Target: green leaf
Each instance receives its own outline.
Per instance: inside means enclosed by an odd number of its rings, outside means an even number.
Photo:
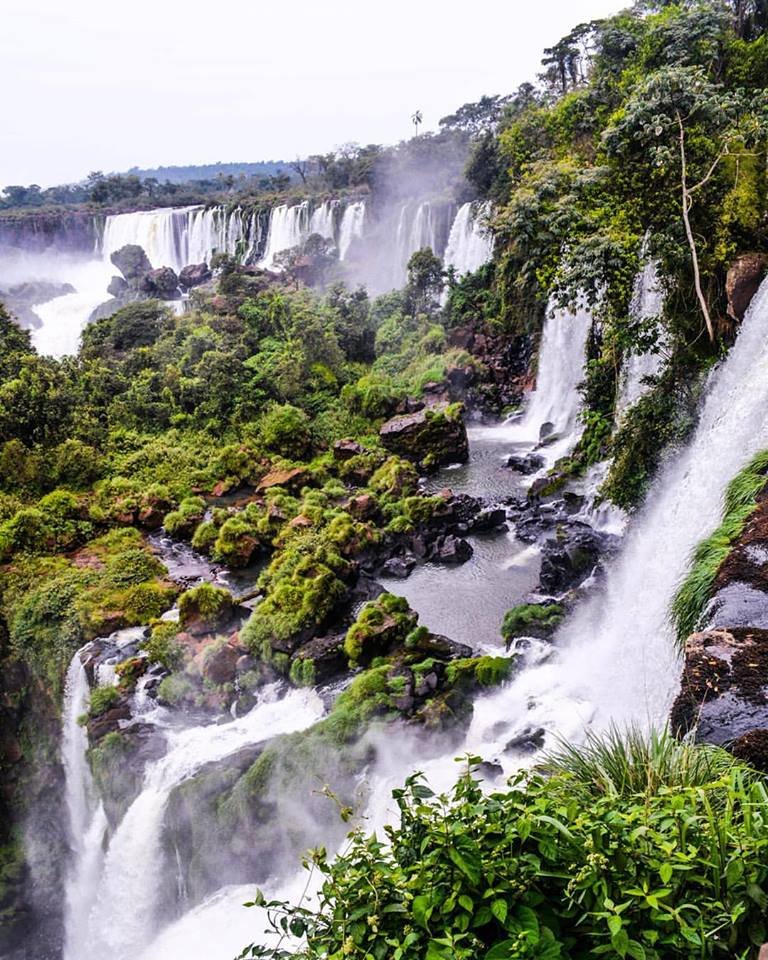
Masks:
[[[668,863],[664,863],[660,868],[659,872],[662,883],[667,884],[670,880],[673,874],[673,869],[672,865]]]
[[[460,895],[458,898],[458,902],[463,909],[470,913],[474,912],[474,901],[469,897],[465,895]]]
[[[479,883],[481,875],[481,863],[480,858],[476,853],[472,852],[461,851],[455,847],[450,847],[448,850],[449,857],[459,870],[475,885]]]
[[[609,916],[607,920],[608,927],[610,932],[613,937],[622,930],[623,926],[622,919],[618,916]]]
[[[506,901],[499,899],[492,901],[490,909],[493,915],[502,925],[506,922],[508,907]]]
[[[509,960],[515,955],[511,952],[517,945],[515,940],[508,939],[493,946],[485,955],[485,960]]]
[[[432,915],[433,906],[431,902],[431,898],[426,895],[420,895],[414,898],[412,906],[412,912],[414,921],[422,927],[427,928],[430,916]]]

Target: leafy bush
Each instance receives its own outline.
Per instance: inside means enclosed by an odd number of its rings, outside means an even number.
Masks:
[[[387,829],[388,843],[357,828],[350,836],[347,848],[331,862],[322,849],[313,851],[309,865],[323,877],[317,910],[275,902],[267,904],[277,928],[307,938],[301,947],[248,947],[241,956],[278,958],[347,956],[441,960],[506,960],[512,958],[563,960],[601,956],[655,960],[750,957],[766,935],[765,906],[768,894],[768,789],[750,771],[723,751],[679,744],[664,734],[647,741],[634,733],[626,743],[614,734],[603,742],[592,739],[584,751],[569,750],[550,761],[548,774],[519,772],[507,790],[486,795],[469,769],[448,795],[436,797],[417,773],[394,793],[400,812],[400,827]],[[266,905],[260,893],[254,903]]]
[[[311,436],[308,417],[302,410],[290,404],[271,406],[259,419],[258,424],[259,439],[264,448],[288,458],[301,460],[308,454],[311,444]]]

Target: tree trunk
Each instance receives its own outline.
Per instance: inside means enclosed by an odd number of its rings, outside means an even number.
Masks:
[[[695,288],[705,322],[710,341],[714,343],[715,337],[714,329],[707,302],[702,290],[698,257],[694,238],[690,222],[689,214],[692,204],[692,197],[687,184],[687,167],[685,147],[685,133],[683,123],[679,113],[676,113],[679,130],[679,142],[681,166],[681,187],[682,213],[693,266]]]

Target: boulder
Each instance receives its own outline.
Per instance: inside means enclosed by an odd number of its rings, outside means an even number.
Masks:
[[[437,546],[432,558],[434,561],[439,562],[455,564],[461,564],[469,560],[473,554],[473,549],[470,543],[466,540],[452,535],[448,535]]]
[[[231,640],[222,644],[212,645],[205,650],[203,658],[202,673],[204,680],[216,685],[234,682],[237,672],[237,665],[244,652],[243,648]]]
[[[406,579],[411,573],[416,565],[416,559],[411,556],[397,556],[389,559],[384,563],[381,571],[383,575],[393,577],[400,579]]]
[[[347,461],[366,452],[363,446],[355,441],[350,439],[341,439],[334,442],[332,449],[334,460],[339,461]]]
[[[468,440],[460,406],[443,404],[395,417],[384,423],[379,431],[382,443],[387,450],[411,460],[431,467],[467,461],[469,456]]]
[[[310,662],[313,666],[313,683],[322,683],[331,678],[345,672],[347,668],[347,658],[343,648],[344,634],[315,638],[297,649],[293,657],[293,662]]]
[[[360,494],[347,501],[345,508],[350,514],[358,519],[368,519],[377,513],[378,507],[376,500],[371,494]]]
[[[273,487],[283,487],[288,490],[299,491],[307,478],[307,470],[301,467],[289,469],[275,469],[266,474],[259,482],[256,488],[257,492],[263,492]]]
[[[519,455],[510,455],[507,460],[505,466],[516,471],[524,475],[532,475],[545,467],[546,461],[544,457],[536,453],[529,453],[523,456]]]
[[[726,279],[727,313],[736,322],[743,320],[745,313],[765,274],[768,261],[767,255],[756,253],[748,253],[741,256],[732,264],[727,273]]]
[[[169,267],[162,267],[147,272],[141,280],[139,288],[142,293],[149,297],[155,297],[165,301],[178,299],[182,296],[179,287],[179,280],[175,272]]]
[[[146,274],[152,270],[152,266],[145,252],[141,246],[129,243],[111,254],[110,260],[120,271],[128,282],[140,280]]]
[[[113,275],[107,288],[107,292],[114,298],[120,298],[128,292],[129,288],[129,283],[122,277]]]
[[[485,532],[495,530],[506,524],[507,515],[504,507],[490,507],[483,509],[476,515],[470,525],[474,531]]]
[[[211,279],[212,274],[207,264],[203,263],[191,264],[184,267],[180,272],[178,276],[179,284],[185,291],[205,283]]]
[[[546,593],[561,594],[579,585],[590,576],[597,564],[604,546],[602,536],[591,529],[588,525],[579,523],[570,528],[558,527],[558,537],[544,541],[542,548],[542,560],[540,578],[541,590]]]

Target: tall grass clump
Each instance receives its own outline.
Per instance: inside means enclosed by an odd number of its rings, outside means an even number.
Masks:
[[[757,454],[748,465],[733,478],[724,495],[722,521],[719,527],[696,547],[690,560],[689,571],[679,587],[672,601],[670,613],[678,643],[682,646],[689,635],[696,630],[706,605],[710,598],[717,573],[756,508],[756,498],[765,485],[768,471],[768,449]]]

